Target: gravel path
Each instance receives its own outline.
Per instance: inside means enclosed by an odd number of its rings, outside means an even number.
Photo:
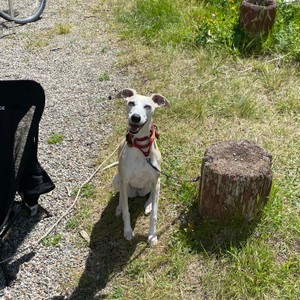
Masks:
[[[107,100],[109,95],[114,95],[115,91],[130,85],[127,77],[113,68],[118,50],[112,36],[105,31],[106,24],[95,11],[98,0],[85,1],[81,0],[66,1],[60,0],[48,0],[42,19],[37,22],[23,26],[16,26],[16,35],[11,34],[10,24],[0,19],[1,80],[18,79],[32,79],[37,81],[44,87],[46,95],[46,106],[40,126],[39,160],[56,185],[56,190],[40,198],[40,204],[54,215],[46,219],[42,213],[30,219],[23,217],[11,232],[6,248],[2,249],[7,255],[14,254],[15,249],[21,250],[39,239],[45,232],[70,206],[74,199],[68,195],[68,192],[79,186],[92,174],[96,167],[95,163],[101,152],[101,143],[105,142],[105,136],[112,128],[105,118],[106,112],[112,109],[112,101]],[[75,266],[84,268],[89,248],[78,248],[71,243],[72,238],[64,228],[65,220],[55,229],[64,235],[59,247],[47,247],[40,244],[34,253],[27,253],[16,254],[8,266],[10,272],[16,275],[16,279],[10,287],[5,287],[2,274],[0,271],[0,299],[52,299],[72,292],[63,290],[61,283],[68,281],[68,275],[61,270]],[[64,137],[63,143],[50,146],[46,140],[54,133],[61,133]]]

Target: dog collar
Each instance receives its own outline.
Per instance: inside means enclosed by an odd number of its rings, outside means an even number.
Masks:
[[[128,147],[134,147],[138,149],[143,153],[145,157],[148,157],[151,151],[151,147],[154,141],[155,137],[158,139],[159,139],[159,135],[157,131],[155,129],[156,127],[152,122],[150,130],[150,135],[148,136],[143,137],[139,138],[135,138],[133,133],[128,132],[126,135],[126,139]],[[143,143],[146,141],[148,141],[147,143]]]

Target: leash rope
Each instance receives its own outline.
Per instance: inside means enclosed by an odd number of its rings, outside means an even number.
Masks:
[[[195,182],[200,181],[201,177],[202,176],[198,176],[188,180],[181,179],[170,175],[160,170],[155,166],[152,164],[151,159],[151,158],[147,157],[149,158],[146,158],[147,163],[155,170],[159,173],[165,176],[169,179],[172,179],[178,182],[184,183],[185,182]]]

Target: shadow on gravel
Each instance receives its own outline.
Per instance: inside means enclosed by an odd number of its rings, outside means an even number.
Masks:
[[[90,247],[91,250],[86,262],[84,273],[82,274],[76,289],[68,299],[73,300],[104,299],[108,296],[103,289],[112,278],[122,271],[125,265],[130,262],[137,245],[141,242],[147,243],[147,236],[135,236],[132,242],[126,241],[123,236],[123,222],[122,217],[116,217],[115,212],[118,202],[118,193],[110,201],[102,213],[99,221],[94,225],[91,236]],[[130,199],[129,203],[131,218],[131,224],[134,230],[137,218],[144,213],[144,201],[139,198]],[[54,299],[64,299],[66,298],[52,298]]]
[[[12,281],[11,283],[15,283],[15,279],[18,273],[19,269],[22,264],[27,262],[31,260],[35,253],[34,251],[28,253],[28,251],[24,252],[17,260],[15,257],[22,248],[26,248],[26,242],[24,245],[24,241],[31,231],[33,230],[37,223],[41,221],[45,216],[44,212],[39,212],[35,217],[30,217],[24,212],[22,212],[19,218],[15,222],[10,230],[4,238],[0,248],[2,259],[12,257],[12,259],[5,263],[9,274],[8,274]],[[0,290],[5,287],[5,279],[0,269]]]
[[[10,23],[7,21],[0,21],[0,41],[3,38],[14,35],[13,30]],[[15,26],[21,26],[16,24],[15,24]]]

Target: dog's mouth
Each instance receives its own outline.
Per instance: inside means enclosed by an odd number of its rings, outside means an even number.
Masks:
[[[144,125],[144,124],[141,125],[132,123],[130,124],[129,125],[129,132],[132,134],[137,134]]]

